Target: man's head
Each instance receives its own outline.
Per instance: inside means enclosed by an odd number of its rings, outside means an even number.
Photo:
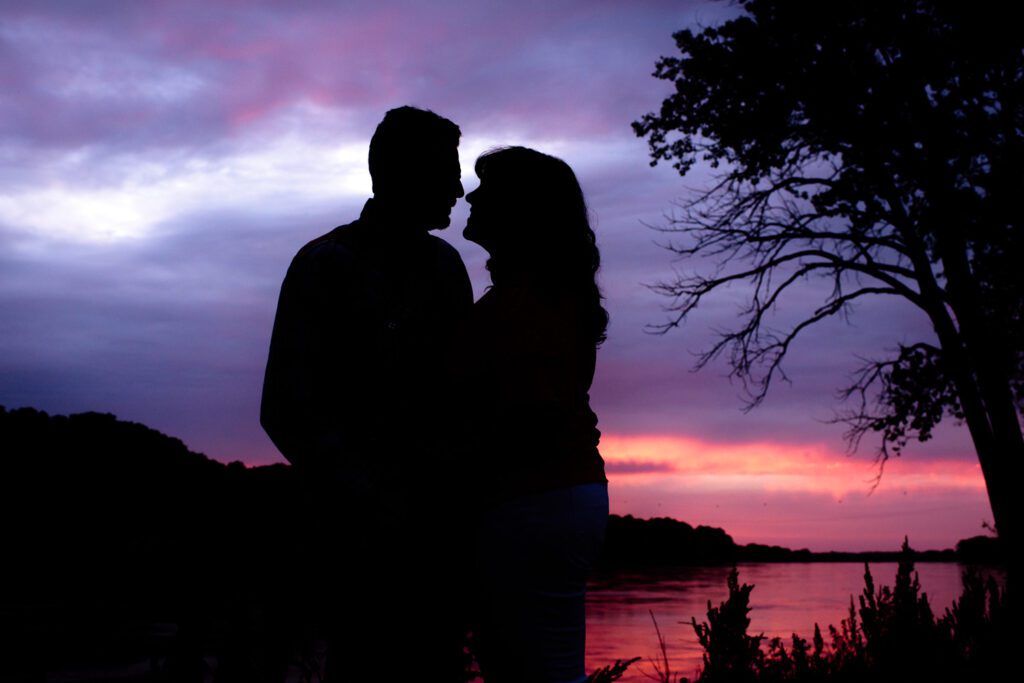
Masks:
[[[373,184],[374,197],[407,220],[429,230],[446,228],[450,222],[450,212],[458,199],[464,195],[457,149],[461,133],[457,125],[433,112],[408,106],[404,106],[387,112],[371,139],[369,153],[369,168]]]

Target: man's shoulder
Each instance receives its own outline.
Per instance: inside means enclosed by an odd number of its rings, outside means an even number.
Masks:
[[[359,220],[339,226],[324,234],[310,241],[300,248],[293,259],[292,266],[311,266],[326,261],[348,260],[359,248],[360,232]]]

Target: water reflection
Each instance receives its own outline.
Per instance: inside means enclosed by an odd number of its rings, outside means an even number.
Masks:
[[[630,669],[622,680],[627,683],[647,682],[653,670],[649,660],[659,653],[657,636],[650,616],[653,612],[665,641],[673,673],[693,678],[703,655],[691,625],[691,619],[705,620],[709,599],[716,606],[728,596],[726,580],[731,567],[681,567],[669,570],[614,574],[597,578],[589,585],[587,621],[588,637],[587,647],[588,671],[615,661],[638,656],[645,658]],[[793,632],[810,639],[816,622],[820,625],[827,645],[830,641],[827,629],[847,616],[851,597],[860,595],[864,586],[864,563],[739,564],[739,582],[756,585],[751,595],[750,633],[788,639]],[[920,563],[915,566],[922,586],[937,617],[960,595],[963,566],[956,563]],[[896,563],[871,563],[876,586],[893,585],[897,568]]]

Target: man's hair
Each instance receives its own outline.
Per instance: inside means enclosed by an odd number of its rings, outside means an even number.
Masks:
[[[411,155],[446,146],[457,147],[461,136],[461,131],[455,123],[431,111],[409,106],[403,106],[388,111],[371,138],[368,157],[369,169],[375,192],[389,184],[389,179],[394,176],[396,170],[409,164]]]

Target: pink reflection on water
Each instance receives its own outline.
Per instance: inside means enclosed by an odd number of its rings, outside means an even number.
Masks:
[[[673,674],[693,678],[701,664],[702,652],[689,620],[696,616],[698,623],[706,619],[708,599],[716,606],[727,597],[728,567],[689,567],[657,572],[627,573],[601,577],[591,582],[587,602],[587,666],[588,672],[623,658],[642,657],[621,680],[627,683],[648,682],[654,670],[649,660],[659,656],[658,640],[649,612],[653,612],[665,641]],[[828,625],[837,625],[847,616],[852,595],[855,606],[864,586],[864,564],[852,563],[742,564],[738,566],[740,583],[755,584],[751,594],[750,633],[789,640],[793,633],[810,640],[815,623],[819,624],[827,647],[830,643]],[[963,566],[955,563],[920,563],[916,566],[923,592],[927,593],[933,612],[938,616],[960,595]],[[895,584],[896,563],[870,563],[876,587]]]

